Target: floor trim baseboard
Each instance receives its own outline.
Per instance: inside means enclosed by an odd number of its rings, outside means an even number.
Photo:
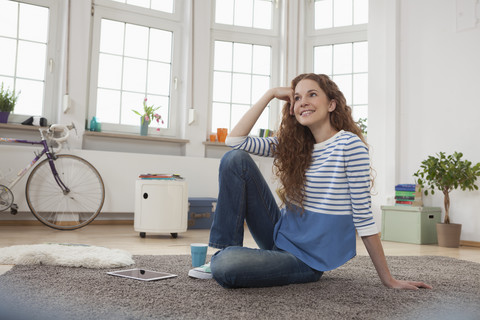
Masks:
[[[43,225],[39,221],[35,220],[0,220],[0,226],[39,226]],[[89,225],[133,225],[135,221],[131,220],[95,220]],[[461,240],[460,243],[461,246],[480,247],[480,242],[476,241],[471,241]]]
[[[40,221],[34,220],[0,220],[0,226],[43,226],[43,225]],[[132,220],[94,220],[88,225],[133,225],[134,221]]]
[[[467,241],[461,240],[460,243],[461,246],[479,247],[480,247],[480,242],[474,241]]]

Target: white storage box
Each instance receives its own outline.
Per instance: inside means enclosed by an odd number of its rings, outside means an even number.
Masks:
[[[146,237],[146,233],[170,233],[175,239],[179,232],[186,232],[188,220],[188,193],[187,182],[183,180],[140,179],[136,181],[135,203],[134,230],[140,233],[141,238]]]

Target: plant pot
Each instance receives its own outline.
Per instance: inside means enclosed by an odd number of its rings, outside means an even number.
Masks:
[[[451,224],[437,223],[436,227],[437,231],[438,245],[442,247],[458,248],[460,244],[461,224]]]
[[[7,123],[8,121],[8,119],[10,112],[4,111],[0,111],[0,123]]]
[[[145,121],[144,120],[142,124],[142,118],[140,118],[140,135],[143,136],[147,136],[148,134],[148,129],[150,122]]]

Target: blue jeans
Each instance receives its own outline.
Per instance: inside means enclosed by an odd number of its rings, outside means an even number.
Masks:
[[[220,163],[219,176],[219,194],[210,234],[209,246],[221,249],[211,258],[211,269],[213,277],[220,285],[226,288],[253,287],[265,287],[318,281],[324,272],[313,269],[288,252],[276,248],[273,238],[275,225],[280,217],[280,211],[272,194],[257,166],[247,152],[239,150],[232,150],[225,154]],[[243,248],[244,226],[245,221],[255,241],[260,249]]]

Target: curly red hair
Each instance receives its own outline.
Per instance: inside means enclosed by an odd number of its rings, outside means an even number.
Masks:
[[[289,206],[292,204],[300,205],[303,210],[305,175],[306,170],[310,166],[313,148],[316,142],[309,128],[300,124],[295,117],[290,114],[290,103],[286,103],[283,108],[282,113],[282,120],[277,135],[278,143],[275,147],[275,156],[274,163],[276,174],[280,180],[282,187],[278,190],[278,194],[283,203]],[[338,131],[342,130],[349,131],[357,135],[366,144],[360,128],[353,119],[351,107],[347,106],[345,97],[338,87],[327,75],[310,73],[299,75],[292,80],[291,85],[293,91],[299,82],[305,79],[309,79],[315,81],[324,92],[329,99],[336,101],[336,108],[329,114],[332,127]]]

